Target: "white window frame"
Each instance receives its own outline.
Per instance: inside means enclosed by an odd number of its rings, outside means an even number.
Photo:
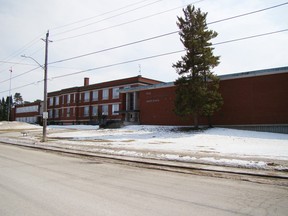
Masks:
[[[112,104],[112,115],[119,115],[119,113],[115,113],[115,111],[119,111],[119,106],[120,108],[119,104]]]
[[[103,89],[102,92],[102,100],[108,100],[109,98],[109,89]]]
[[[48,118],[53,118],[53,110],[48,110]]]
[[[87,91],[85,93],[84,91],[84,96],[83,101],[85,102],[89,102],[90,100],[90,93],[91,92]]]
[[[70,104],[70,98],[71,98],[70,94],[67,94],[67,104]]]
[[[50,97],[49,100],[49,105],[52,106],[53,106],[53,97]]]
[[[107,105],[102,105],[102,115],[109,115],[109,106]],[[107,107],[107,111],[106,109]]]
[[[92,116],[98,116],[98,105],[94,106],[92,106]]]
[[[113,97],[113,99],[118,99],[120,94],[119,93],[119,87],[115,87],[115,89],[114,87],[112,91]]]
[[[98,93],[99,95],[98,90],[94,90],[92,93],[92,100],[94,101],[98,101]]]
[[[59,109],[55,109],[54,112],[55,118],[59,118]]]
[[[84,106],[83,109],[83,115],[84,117],[88,117],[89,115],[89,106]]]
[[[55,105],[59,105],[59,96],[55,96]]]

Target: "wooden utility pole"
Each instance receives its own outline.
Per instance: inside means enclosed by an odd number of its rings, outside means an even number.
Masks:
[[[10,80],[9,89],[8,104],[8,114],[7,118],[8,122],[10,121],[11,109],[11,97],[12,99],[11,92],[11,86],[12,72],[12,66],[9,71],[10,71]]]
[[[42,142],[46,142],[47,140],[47,121],[48,117],[47,106],[47,72],[48,66],[47,68],[48,62],[48,43],[53,41],[49,41],[49,29],[46,34],[46,40],[42,39],[45,43],[45,56],[44,73],[44,93],[43,110],[43,133]]]

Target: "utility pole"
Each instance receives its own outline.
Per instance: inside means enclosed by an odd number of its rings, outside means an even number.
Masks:
[[[48,66],[47,68],[48,60],[48,43],[53,41],[49,41],[49,29],[46,34],[46,39],[42,39],[45,43],[45,56],[44,73],[44,91],[43,112],[43,133],[42,142],[46,142],[47,140],[47,121],[48,117],[47,106],[47,72]]]
[[[10,81],[9,90],[8,105],[8,114],[7,118],[8,122],[10,121],[10,117],[11,103],[11,85],[12,71],[12,66],[9,71],[10,71]]]

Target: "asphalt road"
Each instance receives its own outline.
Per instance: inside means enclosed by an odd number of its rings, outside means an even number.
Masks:
[[[82,158],[76,158],[50,153],[1,144],[0,145],[0,216],[44,216],[48,215],[59,216],[67,215],[71,216],[110,215],[150,215],[171,215],[176,216],[189,215],[262,215],[287,215],[288,209],[288,188],[284,187],[217,178],[199,176],[139,168]]]

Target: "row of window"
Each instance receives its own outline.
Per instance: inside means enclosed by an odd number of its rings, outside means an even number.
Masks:
[[[53,111],[54,113],[54,118],[65,117],[71,117],[76,115],[75,112],[75,107],[71,108],[62,108],[61,115],[60,117],[60,109],[49,110],[48,112],[49,118],[53,118]],[[119,104],[114,104],[110,105],[101,105],[102,112],[100,113],[103,115],[118,115],[119,108]],[[90,109],[91,111],[91,115],[95,117],[99,115],[98,111],[100,106],[96,105],[94,106],[88,106],[80,107],[80,110],[82,107],[83,111],[81,116],[86,117],[90,116]],[[109,113],[109,106],[113,106],[111,108],[111,113]]]
[[[22,122],[33,123],[37,123],[37,117],[18,117],[17,116],[16,121]]]
[[[34,106],[18,107],[16,109],[16,113],[25,113],[34,112],[38,112],[38,105],[34,105]]]
[[[69,94],[61,96],[50,97],[49,100],[49,104],[50,106],[57,105],[59,105],[60,97],[62,97],[62,104],[66,103],[65,102],[64,98],[65,98],[67,103],[72,103],[74,102],[76,97],[76,93],[72,93],[74,94]],[[91,96],[92,101],[98,101],[99,91],[100,90],[95,90],[90,93],[90,91],[88,91],[80,93],[80,98],[78,99],[82,102],[88,102],[90,101],[90,94]],[[110,97],[109,93],[109,89],[102,89],[102,100],[108,100]],[[118,87],[116,88],[112,88],[112,99],[118,99],[119,97],[119,89]],[[55,101],[55,104],[54,103]]]

